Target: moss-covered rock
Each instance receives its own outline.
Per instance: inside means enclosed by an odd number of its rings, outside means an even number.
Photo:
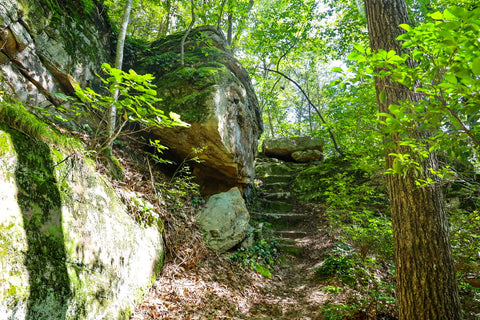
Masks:
[[[184,32],[176,33],[153,43],[140,54],[129,53],[131,67],[141,73],[152,73],[156,78],[155,83],[161,101],[157,107],[168,112],[172,111],[181,115],[182,119],[191,124],[191,128],[168,128],[154,131],[157,138],[173,152],[179,160],[192,153],[192,148],[206,147],[205,151],[199,155],[202,163],[195,168],[194,173],[197,177],[204,193],[211,194],[226,191],[236,186],[242,189],[246,186],[253,184],[254,174],[254,158],[257,152],[258,139],[263,129],[258,102],[248,74],[238,61],[228,51],[224,36],[220,30],[212,26],[202,26],[191,31],[185,44],[185,66],[180,65],[180,45]]]
[[[163,244],[160,232],[154,227],[146,229],[138,225],[127,215],[126,210],[113,189],[79,154],[54,146],[50,146],[38,139],[34,139],[0,124],[0,284],[0,319],[127,319],[133,304],[149,286],[162,264]]]
[[[69,94],[73,92],[73,82],[79,82],[85,84],[95,79],[95,73],[99,70],[101,63],[111,61],[112,51],[112,32],[104,11],[100,2],[91,0],[70,0],[66,1],[52,0],[1,0],[0,5],[0,28],[3,32],[0,36],[0,47],[5,48],[0,55],[0,87],[21,101],[36,105],[49,105],[52,99],[48,97],[48,92],[63,92]]]

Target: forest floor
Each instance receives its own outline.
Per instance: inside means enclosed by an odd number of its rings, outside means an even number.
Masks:
[[[376,319],[395,320],[395,304],[392,300],[394,279],[387,263],[381,261],[369,266],[361,259],[355,249],[341,240],[341,230],[334,229],[329,223],[325,208],[321,205],[308,205],[294,204],[291,213],[308,215],[306,219],[294,227],[302,237],[295,239],[295,245],[301,248],[301,254],[291,254],[280,250],[270,277],[266,277],[248,267],[242,266],[242,262],[232,258],[233,252],[218,255],[204,246],[194,218],[203,201],[198,193],[191,194],[193,183],[187,178],[175,180],[152,167],[140,157],[136,158],[135,153],[117,150],[116,155],[123,169],[124,181],[112,181],[118,192],[135,192],[153,204],[161,219],[164,226],[163,236],[166,250],[164,265],[161,273],[133,312],[129,320],[176,319],[294,320],[331,320]],[[467,294],[465,306],[471,316],[464,319],[477,319],[480,313],[475,292],[470,290]],[[321,276],[317,270],[325,267],[331,257],[333,273]],[[143,224],[142,217],[135,208],[129,208],[133,218]],[[337,271],[344,271],[341,261],[347,261],[349,269],[344,273]],[[106,175],[107,169],[99,163],[100,171]],[[350,277],[349,286],[342,276]]]
[[[257,320],[296,319],[300,320],[317,319],[331,319],[328,308],[345,305],[352,294],[344,284],[342,291],[330,292],[324,288],[340,287],[342,283],[322,282],[318,278],[314,269],[322,264],[322,260],[334,244],[335,240],[326,226],[325,220],[321,211],[314,207],[298,206],[293,210],[300,211],[311,210],[311,220],[296,226],[297,230],[305,232],[305,236],[296,242],[303,250],[302,255],[296,256],[281,253],[271,278],[267,278],[248,268],[242,268],[239,263],[229,258],[229,253],[220,256],[205,250],[201,258],[196,256],[195,263],[180,263],[175,259],[167,259],[162,273],[133,314],[130,320],[171,319],[230,319]],[[358,313],[348,319],[370,319],[363,313]]]
[[[270,277],[266,277],[248,267],[242,266],[242,262],[232,258],[233,252],[218,255],[204,246],[194,218],[201,204],[197,196],[188,195],[189,181],[176,182],[162,173],[148,166],[148,171],[141,159],[132,159],[133,152],[126,152],[118,150],[115,156],[120,160],[125,180],[115,186],[120,193],[126,190],[136,192],[155,206],[164,224],[164,236],[166,251],[165,260],[161,273],[131,315],[130,320],[175,319],[185,319],[285,320],[348,319],[396,319],[390,316],[380,317],[365,304],[365,298],[360,291],[344,284],[336,277],[320,278],[316,270],[339,244],[338,231],[329,226],[325,216],[325,208],[320,205],[311,205],[294,204],[292,214],[304,214],[309,217],[295,226],[295,230],[303,236],[295,240],[295,245],[301,248],[301,254],[291,254],[279,251]],[[139,217],[134,208],[131,215],[138,221]],[[152,180],[156,181],[157,189],[153,185]],[[164,197],[159,199],[160,192]]]

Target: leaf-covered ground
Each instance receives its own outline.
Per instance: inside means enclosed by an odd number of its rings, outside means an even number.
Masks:
[[[218,256],[202,244],[202,237],[196,226],[194,216],[201,207],[203,201],[186,175],[181,182],[174,180],[139,159],[135,160],[125,152],[117,152],[125,177],[124,181],[116,184],[119,193],[135,192],[152,204],[164,226],[163,236],[166,244],[165,263],[161,273],[143,299],[136,307],[130,320],[171,319],[235,319],[239,320],[322,319],[396,319],[393,285],[392,263],[371,255],[362,258],[361,249],[353,242],[349,245],[341,235],[341,231],[333,228],[329,222],[325,208],[319,205],[295,205],[293,212],[308,214],[310,218],[296,226],[296,230],[305,233],[295,242],[304,250],[301,255],[293,256],[280,251],[271,277],[265,277],[247,267],[242,267],[241,262],[231,258],[232,252]],[[141,210],[132,206],[131,215],[141,223],[145,223]],[[468,304],[469,315],[479,314],[478,306]],[[149,217],[149,223],[155,223],[156,218]],[[473,302],[476,298],[472,296],[467,300]],[[321,268],[327,273],[318,273]],[[324,268],[330,262],[329,268]]]
[[[320,230],[316,230],[312,223],[310,236],[301,244],[307,249],[303,256],[299,257],[284,255],[280,257],[280,262],[271,278],[266,278],[252,270],[240,267],[239,263],[228,258],[229,254],[219,256],[205,250],[204,255],[197,260],[195,264],[170,260],[166,262],[163,272],[143,301],[138,307],[131,319],[268,319],[321,319],[320,306],[331,297],[326,293],[322,292],[322,285],[315,280],[315,274],[313,269],[320,261],[321,251],[331,244],[330,236]]]
[[[333,319],[341,314],[351,314],[350,319],[371,319],[366,312],[357,310],[335,310],[336,306],[347,309],[350,300],[360,294],[335,279],[320,280],[314,268],[321,266],[326,254],[334,245],[335,237],[326,227],[323,217],[316,208],[310,221],[299,226],[298,229],[307,232],[307,236],[297,242],[303,249],[303,254],[298,257],[280,253],[278,264],[271,278],[266,278],[247,268],[243,268],[235,261],[229,260],[229,254],[218,256],[204,248],[201,257],[195,257],[195,263],[168,258],[162,273],[144,299],[137,307],[130,319],[134,320],[161,319],[261,319],[269,320],[280,319]],[[309,209],[302,205],[301,210]],[[197,242],[196,246],[203,246]]]

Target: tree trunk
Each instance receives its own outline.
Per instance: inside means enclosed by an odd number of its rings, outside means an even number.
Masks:
[[[232,44],[233,30],[233,13],[231,10],[228,14],[228,18],[227,23],[228,27],[227,32],[227,44],[230,48]]]
[[[449,238],[447,218],[441,186],[437,183],[421,186],[416,185],[417,179],[426,179],[430,177],[428,168],[437,169],[437,160],[435,154],[431,154],[426,160],[416,156],[411,148],[399,144],[401,138],[396,134],[391,134],[385,140],[397,142],[387,151],[386,162],[386,169],[393,168],[395,158],[390,153],[409,154],[421,164],[419,170],[410,169],[404,174],[388,174],[387,179],[391,206],[395,253],[396,275],[396,289],[400,320],[452,320],[461,319],[461,310],[456,275]],[[365,4],[371,49],[374,53],[380,49],[402,51],[400,43],[395,38],[403,32],[397,25],[408,22],[408,18],[405,0],[365,0]],[[403,101],[415,101],[415,96],[406,88],[388,78],[376,78],[375,82],[379,112],[389,113],[388,106]],[[417,139],[425,141],[429,133],[418,131],[412,134]]]
[[[181,40],[181,49],[180,56],[181,66],[183,67],[185,66],[184,57],[184,47],[186,39],[188,36],[195,22],[195,5],[194,0],[191,0],[191,22],[188,27],[184,35]]]
[[[117,42],[116,51],[115,68],[120,69],[122,68],[123,63],[124,47],[127,30],[130,18],[130,13],[132,8],[132,4],[133,0],[128,0],[125,7],[123,16],[122,20],[122,24],[120,29]],[[112,104],[107,111],[108,116],[107,121],[107,126],[106,131],[107,137],[107,141],[111,141],[114,134],[116,123],[116,108],[114,104]],[[106,152],[108,156],[112,156],[112,143],[108,142],[108,146],[106,146]],[[117,89],[114,94],[114,100],[118,100],[119,93]]]

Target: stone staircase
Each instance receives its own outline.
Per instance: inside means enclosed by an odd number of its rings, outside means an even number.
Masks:
[[[258,186],[257,189],[257,198],[251,211],[252,218],[257,221],[269,223],[273,230],[274,234],[280,245],[281,252],[295,256],[301,256],[304,250],[300,245],[301,241],[308,234],[304,231],[300,230],[299,226],[303,223],[308,222],[309,215],[301,212],[296,212],[296,202],[290,189],[291,184],[295,178],[296,174],[308,167],[308,164],[300,164],[282,161],[277,159],[260,156],[256,161],[256,170]]]

